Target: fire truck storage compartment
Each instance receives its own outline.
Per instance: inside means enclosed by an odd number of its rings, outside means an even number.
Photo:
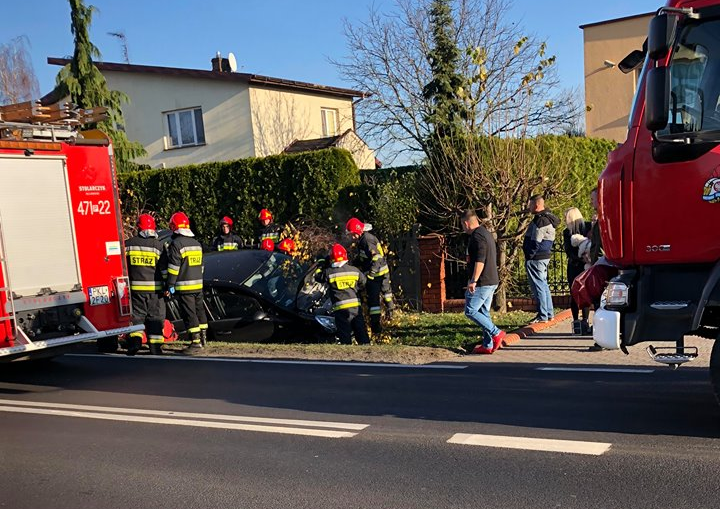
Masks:
[[[65,158],[38,156],[11,156],[0,154],[0,216],[5,244],[5,252],[12,290],[18,297],[36,296],[48,287],[53,292],[65,292],[80,288],[80,279],[75,238],[73,227],[73,211],[69,192]]]

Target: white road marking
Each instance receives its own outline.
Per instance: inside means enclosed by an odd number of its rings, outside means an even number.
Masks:
[[[247,422],[267,424],[328,428],[351,430],[362,430],[368,427],[368,424],[362,424],[322,421],[318,421],[256,417],[216,414],[183,412],[112,407],[45,402],[41,402],[5,399],[0,399],[0,405],[7,405],[27,407],[45,408],[99,412],[104,412],[129,415],[142,415],[172,418],[186,418],[208,420],[219,420],[235,422]]]
[[[466,369],[468,365],[416,365],[385,363],[369,363],[346,361],[347,362],[331,361],[303,361],[281,360],[255,359],[244,359],[205,357],[190,357],[163,355],[164,356],[136,356],[130,357],[119,354],[66,354],[65,357],[85,357],[134,359],[176,361],[195,361],[218,362],[245,363],[276,364],[312,365],[323,366],[364,367],[394,368],[415,369],[444,369],[457,370]]]
[[[652,373],[656,370],[652,369],[619,368],[584,368],[562,367],[539,367],[535,370],[546,371],[553,371],[576,372],[591,372],[614,373],[632,373],[647,374]]]
[[[357,433],[338,431],[302,428],[227,423],[208,421],[135,416],[118,414],[97,413],[36,408],[0,406],[0,412],[22,413],[72,417],[92,419],[158,424],[199,427],[232,430],[240,430],[287,434],[323,437],[328,438],[351,438]]]
[[[281,419],[228,415],[152,410],[41,402],[0,399],[0,412],[46,415],[129,422],[199,427],[232,430],[240,430],[334,438],[349,438],[358,434],[347,430],[361,431],[370,425],[365,424],[287,419]],[[334,429],[316,429],[318,428],[336,428]]]
[[[473,445],[489,447],[566,453],[592,455],[601,455],[608,451],[612,444],[608,443],[578,441],[504,436],[457,433],[446,442],[448,443],[466,445]]]

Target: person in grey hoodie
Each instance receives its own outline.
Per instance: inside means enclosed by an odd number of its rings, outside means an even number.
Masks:
[[[535,215],[526,232],[523,243],[523,250],[525,257],[525,266],[532,297],[536,300],[537,310],[537,315],[530,323],[541,323],[551,320],[554,316],[554,309],[547,278],[548,269],[553,244],[555,240],[557,226],[560,224],[560,220],[551,212],[545,208],[544,197],[540,195],[534,195],[528,200],[527,211]]]

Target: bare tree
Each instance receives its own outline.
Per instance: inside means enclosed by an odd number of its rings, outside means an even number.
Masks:
[[[28,101],[39,96],[39,84],[34,72],[29,51],[30,43],[26,36],[19,36],[0,46],[0,104],[10,104]]]
[[[496,304],[504,312],[506,308],[508,286],[516,279],[511,276],[519,261],[523,237],[532,218],[525,210],[528,198],[534,194],[541,193],[552,200],[553,196],[571,197],[572,191],[567,191],[564,181],[571,170],[574,160],[559,136],[542,136],[529,139],[520,131],[513,137],[488,136],[484,137],[468,136],[456,140],[442,139],[435,151],[431,163],[424,166],[419,175],[420,194],[435,197],[420,201],[424,216],[438,218],[438,224],[445,225],[448,231],[457,231],[458,215],[466,209],[477,209],[484,224],[497,240],[498,252],[498,265],[501,283],[496,295]]]
[[[453,11],[455,44],[463,51],[458,69],[466,84],[456,93],[465,101],[470,113],[466,121],[467,131],[481,135],[502,135],[524,126],[533,132],[562,131],[572,124],[579,111],[571,94],[561,90],[555,69],[555,57],[546,55],[546,43],[536,37],[526,35],[521,26],[508,20],[510,0],[453,0]],[[367,20],[354,24],[346,20],[344,29],[349,53],[344,60],[334,62],[344,79],[371,95],[358,104],[358,131],[376,147],[397,154],[407,152],[422,156],[429,156],[427,143],[432,129],[424,120],[432,110],[429,100],[423,97],[423,89],[432,79],[429,57],[432,47],[429,11],[431,0],[394,0],[394,9],[389,13],[382,13],[374,8],[370,10]]]

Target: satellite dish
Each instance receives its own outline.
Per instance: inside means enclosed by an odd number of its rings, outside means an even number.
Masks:
[[[231,52],[228,55],[228,61],[230,69],[231,72],[235,72],[237,69],[237,63],[235,55]]]

